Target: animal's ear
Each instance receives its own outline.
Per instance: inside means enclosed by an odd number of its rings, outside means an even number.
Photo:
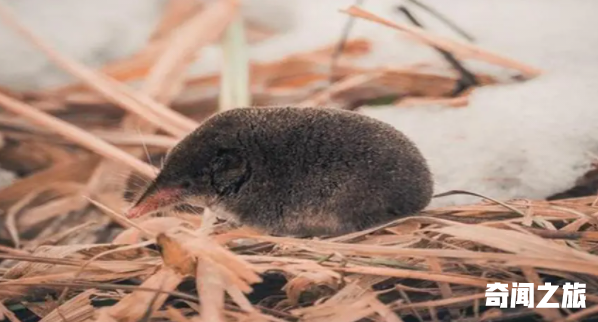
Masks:
[[[238,151],[231,149],[219,151],[212,161],[210,169],[211,186],[220,194],[229,194],[238,192],[243,185],[249,178],[251,171],[249,164],[246,159],[242,157]]]

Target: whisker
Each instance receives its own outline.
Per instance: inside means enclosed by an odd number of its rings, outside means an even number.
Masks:
[[[165,160],[166,158],[166,154],[164,154],[160,159],[160,169],[163,169]]]
[[[147,147],[146,143],[142,134],[139,128],[140,127],[137,127],[137,131],[139,136],[140,137],[143,149],[146,155],[147,160],[150,165],[152,165],[152,167],[155,167],[151,158],[151,156]],[[157,171],[154,172],[157,174]]]
[[[152,181],[152,180],[145,177],[134,172],[131,172],[130,174],[126,176],[127,181],[130,182],[137,182],[143,185],[149,185]]]

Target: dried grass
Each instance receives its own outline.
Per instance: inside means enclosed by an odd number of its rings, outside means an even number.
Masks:
[[[575,321],[598,314],[598,210],[593,197],[557,201],[527,200],[498,201],[487,199],[478,204],[427,210],[416,216],[345,236],[313,240],[266,236],[245,227],[236,229],[220,224],[208,237],[201,229],[201,217],[193,213],[177,212],[139,222],[129,221],[120,214],[127,203],[122,197],[138,174],[150,180],[157,169],[139,158],[161,155],[217,108],[220,74],[185,77],[186,68],[205,44],[215,43],[236,13],[236,1],[221,0],[204,7],[188,0],[171,0],[149,44],[133,57],[93,70],[56,52],[0,6],[0,18],[83,83],[27,94],[0,89],[0,107],[8,112],[0,114],[0,130],[5,142],[0,162],[10,161],[26,176],[0,192],[0,241],[10,246],[0,246],[0,320],[83,321],[335,321],[438,321],[449,318],[467,321],[536,318],[555,321]],[[328,69],[334,46],[296,54],[275,62],[250,64],[252,100],[257,104],[326,105],[350,109],[382,99],[408,109],[431,102],[466,108],[468,96],[475,87],[456,97],[451,94],[458,80],[455,72],[428,65],[365,69],[354,65],[350,60],[368,53],[370,43],[362,39],[348,41],[335,70],[336,81],[329,85]],[[484,286],[494,282],[582,282],[587,284],[587,310],[489,309],[484,306]],[[535,77],[539,70],[468,44],[455,43],[412,27],[387,22],[353,6],[348,13],[391,26],[428,45],[438,46],[462,58],[481,59]],[[481,86],[499,86],[493,76],[476,73]],[[143,91],[135,91],[125,82],[143,79]],[[561,291],[553,299],[561,300]]]

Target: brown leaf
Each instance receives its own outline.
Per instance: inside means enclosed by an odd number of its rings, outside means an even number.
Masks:
[[[196,278],[197,290],[201,302],[200,311],[201,319],[205,321],[224,322],[224,307],[225,283],[220,272],[220,269],[208,258],[201,258],[197,266]]]
[[[297,305],[300,301],[301,298],[309,298],[310,302],[325,296],[329,296],[333,294],[338,290],[340,283],[338,275],[329,274],[324,271],[320,272],[305,272],[296,276],[288,282],[283,289],[286,293],[292,305]]]
[[[39,322],[63,322],[65,319],[70,322],[82,322],[86,321],[93,316],[94,308],[91,304],[90,297],[94,294],[95,290],[87,290],[77,295],[55,309],[47,315],[42,318]]]
[[[145,230],[153,234],[157,235],[161,233],[165,233],[174,228],[178,227],[195,228],[187,221],[173,217],[153,217],[137,224]],[[143,235],[139,229],[138,229],[132,227],[125,230],[115,237],[112,242],[116,244],[132,244],[141,242]]]
[[[156,239],[156,244],[160,247],[163,260],[165,265],[180,274],[185,276],[191,275],[195,275],[197,262],[196,258],[191,255],[188,250],[182,247],[177,240],[173,239],[163,233],[159,233]]]
[[[89,177],[92,169],[100,161],[97,156],[93,155],[88,157],[80,159],[70,160],[64,163],[56,164],[50,168],[20,179],[16,181],[11,185],[0,190],[0,208],[6,208],[32,191],[44,186],[58,182],[62,182],[81,183],[86,181]]]
[[[143,290],[135,290],[123,298],[116,304],[107,309],[109,316],[120,322],[137,322],[146,312],[153,299],[152,311],[156,311],[164,302],[169,295],[166,293],[160,293],[156,298],[156,293]],[[140,286],[146,288],[159,289],[163,291],[174,291],[184,277],[168,267],[164,267],[158,271],[143,282]]]

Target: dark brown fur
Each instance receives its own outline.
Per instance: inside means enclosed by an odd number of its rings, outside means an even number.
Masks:
[[[206,206],[232,215],[238,222],[261,229],[273,234],[309,236],[336,235],[363,229],[388,222],[402,216],[413,215],[429,204],[432,194],[432,178],[426,162],[414,144],[401,133],[389,125],[357,113],[332,109],[271,107],[267,108],[240,108],[218,114],[208,120],[176,146],[167,157],[163,169],[144,195],[150,195],[161,188],[172,187],[186,187],[183,201],[198,200]]]

